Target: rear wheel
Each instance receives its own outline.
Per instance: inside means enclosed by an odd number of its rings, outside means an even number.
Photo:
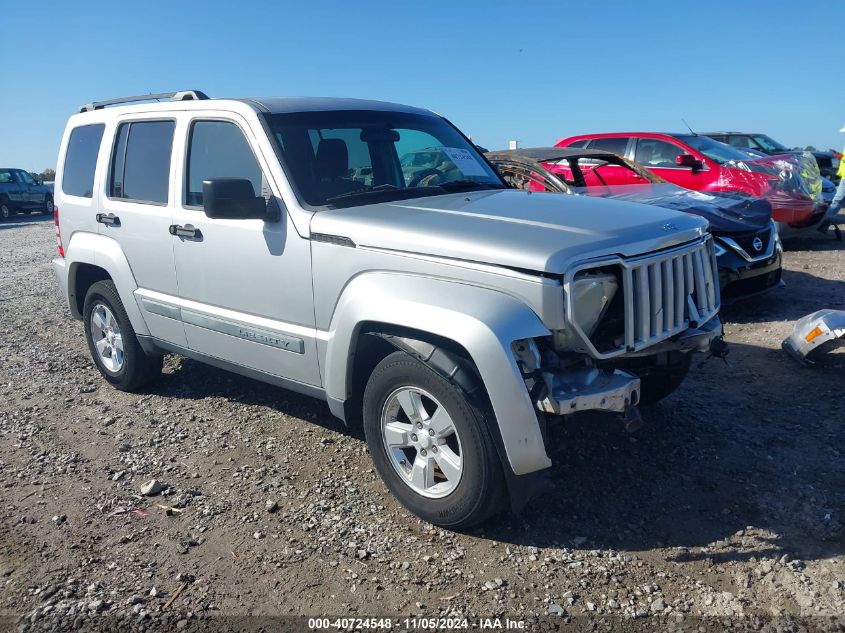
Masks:
[[[423,363],[404,352],[394,352],[376,366],[367,384],[364,395],[364,432],[374,465],[390,491],[412,512],[429,522],[446,527],[458,529],[478,524],[503,507],[506,500],[506,491],[502,467],[487,425],[493,414],[484,406],[477,405],[460,386],[445,379]]]
[[[86,338],[93,359],[102,376],[115,388],[126,391],[138,391],[155,380],[160,374],[162,366],[162,356],[150,356],[145,353],[139,343],[113,282],[107,280],[94,283],[87,292],[83,310]]]

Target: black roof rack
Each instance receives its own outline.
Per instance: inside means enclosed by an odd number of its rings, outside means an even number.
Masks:
[[[188,90],[175,92],[130,96],[102,101],[89,103],[81,107],[79,112],[83,113],[105,108],[106,106],[136,102],[143,101],[169,99],[173,101],[202,100],[206,100],[210,98],[203,92],[196,90]]]

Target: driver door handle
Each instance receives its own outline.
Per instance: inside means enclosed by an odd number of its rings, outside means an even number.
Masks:
[[[202,235],[199,229],[190,224],[184,225],[170,225],[169,232],[172,235],[182,237],[198,238]]]
[[[108,225],[120,226],[120,218],[113,213],[103,214],[105,213],[98,213],[96,216],[96,222]]]

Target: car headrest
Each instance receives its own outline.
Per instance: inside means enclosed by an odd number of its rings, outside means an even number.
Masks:
[[[316,171],[319,178],[336,178],[346,175],[348,168],[348,150],[345,142],[341,139],[321,139],[318,145],[316,156]]]

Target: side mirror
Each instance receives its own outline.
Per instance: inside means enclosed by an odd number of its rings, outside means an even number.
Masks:
[[[220,219],[269,219],[267,204],[264,198],[256,195],[252,184],[249,180],[240,178],[217,178],[203,181],[203,205],[205,213],[209,218]]]
[[[703,168],[703,163],[699,160],[690,154],[681,154],[675,158],[676,164],[680,167],[689,168],[694,171],[699,170]]]

